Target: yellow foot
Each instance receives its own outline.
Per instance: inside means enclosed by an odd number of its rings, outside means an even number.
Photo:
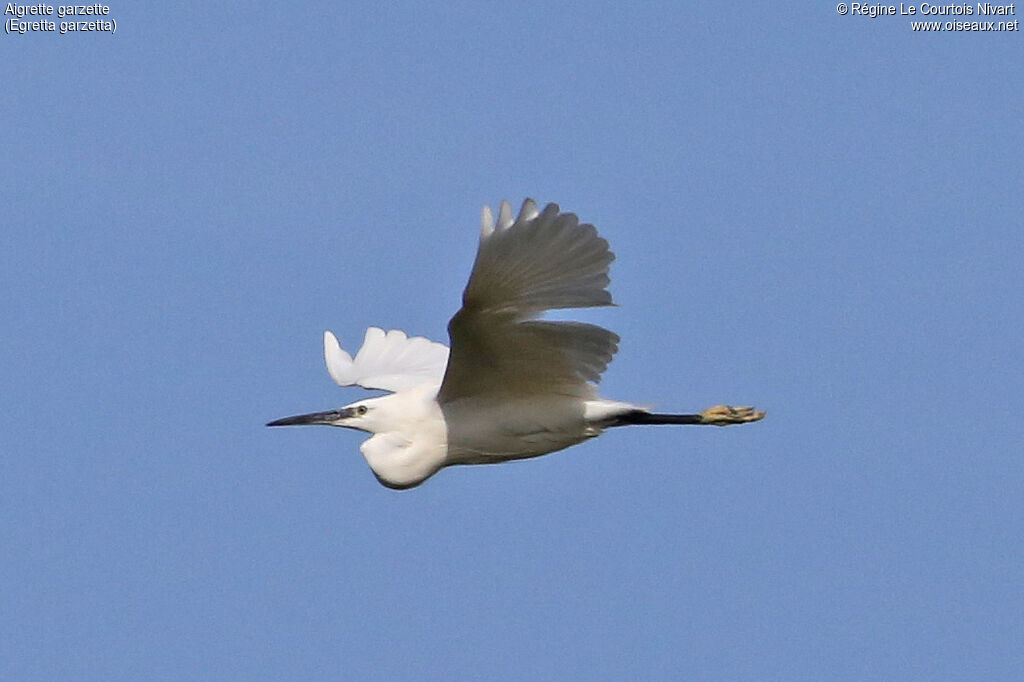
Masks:
[[[758,411],[749,406],[735,407],[724,405],[719,405],[706,409],[700,413],[703,424],[722,426],[752,422],[764,419],[766,412]]]

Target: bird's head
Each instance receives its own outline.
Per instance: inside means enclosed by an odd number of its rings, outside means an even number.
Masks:
[[[265,425],[270,426],[319,425],[325,425],[349,428],[370,432],[374,432],[374,408],[373,399],[357,402],[337,409],[282,418],[270,422]]]

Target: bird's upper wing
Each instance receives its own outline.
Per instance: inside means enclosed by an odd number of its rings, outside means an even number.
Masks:
[[[581,323],[534,320],[545,310],[613,305],[608,290],[608,268],[614,256],[591,224],[581,224],[573,213],[561,213],[557,204],[548,204],[541,213],[529,198],[515,220],[508,203],[503,201],[496,226],[489,209],[484,208],[479,248],[463,298],[463,306],[448,324],[452,350],[438,398],[441,403],[479,395],[523,396],[556,393],[581,397],[593,396],[595,384],[617,350],[618,335],[597,326]]]
[[[448,347],[421,337],[410,338],[400,330],[385,331],[376,327],[369,327],[366,332],[364,343],[354,358],[341,348],[336,337],[329,330],[324,333],[324,349],[327,368],[330,375],[340,386],[358,385],[367,388],[395,392],[427,383],[440,383],[448,358]]]

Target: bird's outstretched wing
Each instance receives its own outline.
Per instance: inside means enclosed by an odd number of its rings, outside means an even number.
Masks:
[[[594,385],[617,350],[618,335],[597,326],[583,323],[534,320],[545,310],[613,305],[608,287],[608,268],[614,256],[592,225],[579,223],[576,214],[562,213],[556,204],[548,204],[542,211],[528,198],[514,220],[509,204],[503,201],[496,226],[489,208],[484,208],[479,248],[463,298],[463,305],[450,322],[451,355],[438,398],[441,403],[482,395],[524,396],[555,393],[586,398],[594,395]]]
[[[449,352],[447,347],[422,337],[409,337],[400,330],[385,331],[376,327],[369,327],[366,332],[363,344],[354,358],[341,348],[337,339],[329,330],[324,333],[324,350],[327,369],[334,381],[341,386],[359,385],[365,388],[378,389],[394,392],[429,383],[439,384],[445,371]]]

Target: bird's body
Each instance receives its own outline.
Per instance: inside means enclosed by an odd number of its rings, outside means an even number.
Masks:
[[[493,397],[460,400],[441,408],[449,425],[449,463],[466,464],[481,464],[534,457],[568,447],[597,434],[584,420],[582,406],[576,398],[562,396],[537,396],[533,398],[514,398],[508,401]]]
[[[546,310],[611,305],[607,272],[614,257],[594,228],[550,203],[542,212],[528,199],[515,220],[507,201],[502,204],[497,223],[485,207],[478,255],[463,297],[463,306],[448,325],[452,348],[394,330],[369,329],[360,352],[353,359],[330,332],[325,332],[325,357],[330,375],[342,386],[356,385],[393,392],[387,395],[366,399],[339,409],[277,420],[268,425],[324,424],[359,429],[373,434],[360,448],[380,483],[393,488],[415,487],[447,465],[493,463],[533,457],[560,450],[601,434],[605,428],[630,424],[732,424],[759,420],[765,414],[749,408],[715,407],[696,415],[655,415],[642,406],[599,398],[595,385],[617,349],[618,336],[596,325],[535,319]]]

